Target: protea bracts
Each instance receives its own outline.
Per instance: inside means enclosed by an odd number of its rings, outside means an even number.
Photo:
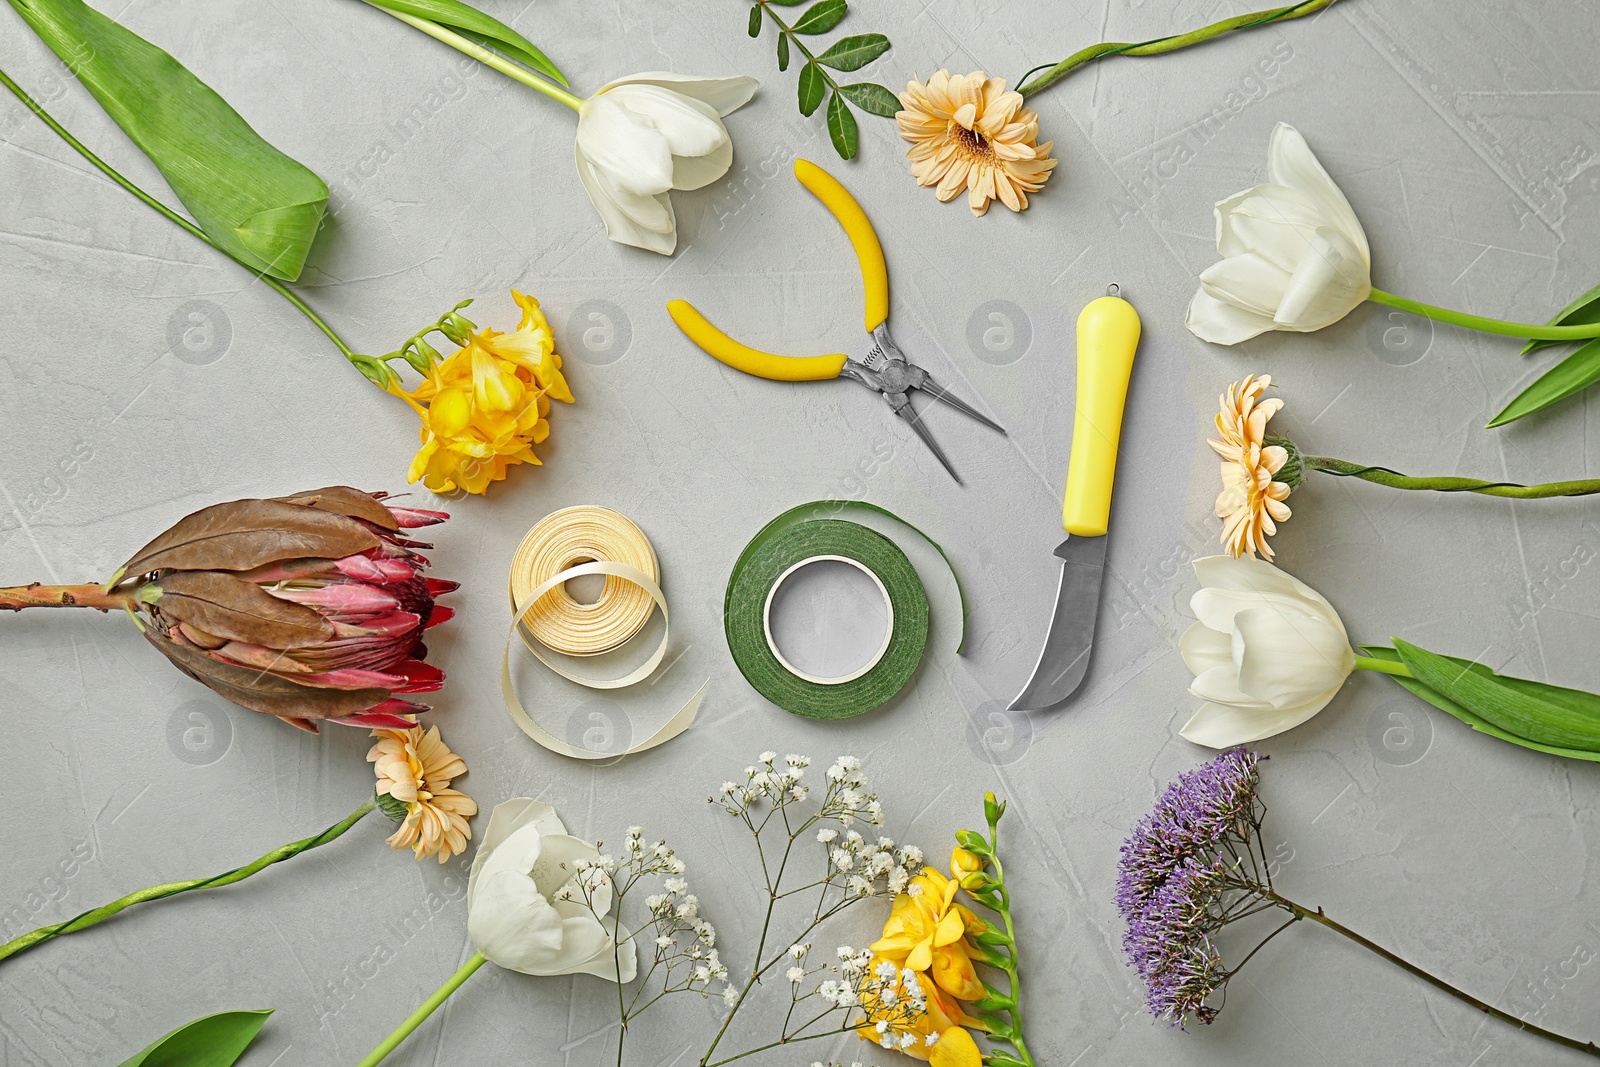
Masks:
[[[134,554],[105,586],[29,586],[0,589],[0,609],[51,606],[127,610],[146,638],[182,671],[233,702],[315,733],[322,719],[360,727],[404,729],[415,724],[401,716],[429,710],[403,697],[440,689],[444,672],[425,661],[424,631],[454,615],[434,599],[459,585],[422,576],[429,560],[412,550],[432,547],[404,536],[407,530],[445,521],[448,514],[384,504],[387,495],[334,486],[279,498],[238,500],[208,507],[187,516]]]

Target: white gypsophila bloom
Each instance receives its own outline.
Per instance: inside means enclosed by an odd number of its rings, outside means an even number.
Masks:
[[[682,875],[686,870],[686,864],[681,860],[671,856],[665,863],[665,868],[675,875]]]
[[[796,960],[803,959],[809,950],[810,946],[809,944],[796,943],[789,948],[788,955]]]
[[[886,960],[879,963],[875,971],[878,978],[886,982],[892,981],[896,978],[897,970],[894,964]]]
[[[804,755],[792,754],[785,755],[785,762],[792,767],[803,768],[808,767],[811,762],[810,758]]]
[[[797,985],[803,981],[807,974],[806,970],[802,967],[798,966],[789,967],[786,973],[786,977],[791,983]]]
[[[845,836],[846,840],[853,851],[860,848],[864,843],[864,838],[860,833],[854,830],[848,830]]]
[[[817,836],[817,841],[824,844],[831,844],[838,836],[838,832],[831,828],[823,828],[818,831]]]
[[[834,848],[830,854],[831,862],[836,869],[842,872],[850,870],[854,864],[854,858],[849,852],[842,848]]]
[[[724,986],[723,991],[721,995],[725,1003],[730,1006],[734,1005],[739,999],[739,993],[732,985]]]
[[[737,791],[739,788],[737,784],[731,781],[725,781],[720,788],[720,792],[725,795],[731,794]]]
[[[865,897],[873,895],[875,890],[873,883],[867,879],[858,875],[852,875],[846,881],[846,891],[860,897]]]
[[[665,935],[656,938],[656,944],[659,948],[664,949],[670,948],[673,943],[672,937]]]
[[[766,764],[771,764],[777,759],[777,755],[774,751],[768,750],[761,753],[758,757],[759,762]]]
[[[910,876],[904,868],[896,867],[889,872],[886,883],[888,890],[895,895],[904,892],[909,881]]]
[[[675,895],[684,892],[687,888],[687,884],[685,880],[681,878],[669,878],[664,880],[663,887],[669,895]]]
[[[914,897],[922,895],[924,890],[922,886],[917,884],[913,884],[908,887],[906,891],[909,896]]]

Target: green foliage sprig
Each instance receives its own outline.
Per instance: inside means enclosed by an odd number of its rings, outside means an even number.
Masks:
[[[859,129],[850,104],[870,114],[892,118],[901,107],[893,91],[878,83],[860,82],[841,85],[829,71],[854,72],[873,62],[890,49],[891,43],[884,34],[873,33],[848,36],[839,39],[819,54],[812,51],[803,38],[825,34],[837,27],[848,12],[848,0],[816,0],[789,23],[773,8],[798,6],[807,0],[755,0],[749,11],[748,34],[758,39],[767,20],[776,28],[777,63],[781,72],[788,69],[795,50],[805,58],[798,77],[798,104],[800,112],[809,118],[827,100],[825,115],[830,138],[840,157],[848,160],[858,155]]]
[[[963,830],[956,835],[958,844],[981,860],[985,867],[962,878],[961,885],[971,899],[1000,916],[1002,928],[989,923],[989,929],[976,938],[983,952],[979,961],[1002,972],[1007,978],[1005,990],[983,980],[986,996],[974,1005],[986,1026],[991,1040],[1009,1045],[1012,1051],[992,1051],[983,1057],[988,1067],[1036,1067],[1023,1035],[1019,948],[1012,909],[1012,901],[999,853],[998,823],[1008,807],[991,792],[985,794],[984,807],[989,833],[987,838],[977,831]]]
[[[1583,343],[1524,390],[1487,424],[1487,428],[1495,428],[1541,410],[1586,389],[1600,380],[1600,338]],[[1557,314],[1548,324],[1554,326],[1571,326],[1592,324],[1600,321],[1600,285],[1584,294]],[[1521,350],[1524,354],[1562,342],[1545,340],[1532,340]]]

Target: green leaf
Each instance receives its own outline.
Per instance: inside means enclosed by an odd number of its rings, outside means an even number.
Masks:
[[[777,6],[792,7],[806,2],[806,0],[766,0],[766,2]]]
[[[872,33],[841,38],[816,58],[816,62],[841,71],[854,71],[868,64],[886,52],[891,47],[889,39],[883,34]]]
[[[801,113],[806,116],[813,114],[821,103],[827,91],[826,77],[822,71],[815,63],[808,61],[801,69],[798,80],[798,102]]]
[[[315,174],[262,139],[225,100],[164,51],[78,0],[9,0],[42,40],[70,67],[116,123],[155,164],[198,225],[223,251],[252,269],[287,281],[298,278],[321,222],[328,195],[327,187]]]
[[[762,26],[762,21],[763,9],[759,3],[751,7],[748,28],[748,34],[751,38],[755,38],[759,37]]]
[[[858,129],[856,120],[849,109],[843,96],[836,91],[830,99],[827,114],[828,129],[834,146],[840,157],[847,160],[855,157],[858,150]]]
[[[273,1009],[229,1011],[202,1017],[172,1031],[122,1063],[119,1067],[231,1067],[254,1039]]]
[[[848,10],[847,0],[819,0],[803,12],[800,17],[791,27],[793,32],[813,35],[827,32],[835,27],[843,18]]]
[[[1581,391],[1600,380],[1600,338],[1583,344],[1527,387],[1487,424],[1485,428],[1495,428],[1539,411]]]
[[[1530,749],[1565,757],[1600,762],[1600,753],[1590,752],[1540,744],[1518,736],[1495,726],[1414,679],[1391,675],[1393,680],[1423,700],[1463,721],[1474,730]],[[1387,646],[1360,646],[1372,656],[1391,662],[1400,662],[1399,653]],[[1465,666],[1467,661],[1446,657]]]
[[[785,33],[780,32],[778,37],[777,54],[778,64],[780,71],[787,71],[790,60],[790,45],[789,36]]]
[[[456,31],[485,46],[497,50],[566,86],[568,82],[564,75],[541,51],[519,32],[494,17],[458,0],[366,0],[374,6],[434,22]]]
[[[839,87],[838,91],[863,110],[871,114],[886,117],[893,117],[901,110],[902,106],[899,100],[892,91],[881,85],[873,83],[858,83]]]
[[[1453,657],[1441,656],[1397,639],[1392,642],[1402,662],[1419,683],[1505,733],[1536,744],[1590,754],[1587,758],[1600,758],[1600,696],[1525,679],[1502,677],[1483,665]]]
[[[1597,286],[1572,302],[1554,317],[1547,325],[1580,325],[1600,322],[1600,286]],[[1559,341],[1545,340],[1529,340],[1519,354],[1526,354],[1536,349],[1563,343]]]

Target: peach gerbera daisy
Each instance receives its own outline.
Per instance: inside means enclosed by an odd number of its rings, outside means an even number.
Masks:
[[[995,198],[1015,212],[1028,208],[1028,194],[1041,188],[1058,162],[1048,157],[1054,142],[1039,145],[1037,113],[1025,107],[1022,95],[1006,89],[1004,79],[987,77],[983,71],[953,76],[943,69],[923,83],[913,79],[899,97],[904,109],[895,115],[903,138],[913,143],[907,154],[919,186],[935,186],[937,199],[948,202],[965,189],[973,215],[982,216]]]
[[[1236,381],[1220,398],[1220,410],[1215,420],[1221,439],[1207,442],[1222,458],[1220,472],[1223,488],[1216,501],[1215,515],[1224,521],[1221,541],[1230,556],[1258,555],[1270,562],[1274,555],[1266,539],[1293,514],[1285,502],[1293,486],[1275,478],[1288,460],[1288,450],[1279,444],[1267,444],[1266,429],[1269,419],[1284,406],[1281,398],[1262,399],[1272,380],[1269,374]]]
[[[478,812],[476,803],[465,794],[449,787],[453,779],[467,773],[466,763],[443,743],[437,726],[424,733],[421,725],[406,729],[379,729],[371,732],[378,740],[366,757],[374,764],[379,798],[387,796],[405,806],[405,813],[400,826],[387,841],[395,849],[411,848],[418,860],[437,856],[440,863],[463,851],[472,834],[467,820]]]

